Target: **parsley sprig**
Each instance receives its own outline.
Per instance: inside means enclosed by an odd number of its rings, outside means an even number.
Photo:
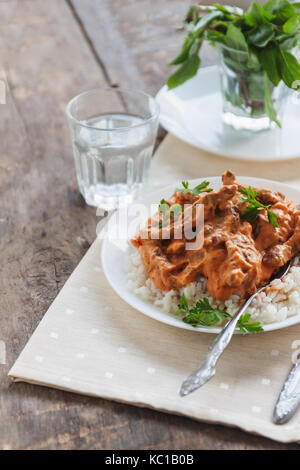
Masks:
[[[209,301],[206,297],[197,301],[195,305],[190,308],[185,294],[183,294],[176,313],[183,316],[182,320],[186,323],[194,327],[205,326],[205,327],[214,326],[220,323],[224,319],[228,318],[228,319],[232,318],[230,314],[224,310],[212,307]],[[250,322],[251,315],[247,313],[240,317],[237,325],[243,335],[244,334],[248,333],[252,334],[263,331],[262,325],[258,321]]]
[[[194,188],[193,189],[189,187],[189,182],[187,181],[182,181],[182,188],[177,188],[176,187],[175,192],[182,192],[185,194],[190,193],[194,195],[199,195],[200,193],[207,192],[212,192],[213,190],[212,188],[208,188],[208,187],[210,184],[210,182],[208,181],[204,181],[198,185]]]
[[[170,206],[168,204],[165,199],[162,199],[158,207],[159,212],[162,214],[162,219],[163,219],[159,224],[159,228],[162,228],[168,219],[180,214],[183,210],[182,206],[179,204],[174,204]]]
[[[252,224],[256,219],[261,211],[266,210],[269,223],[273,225],[273,226],[277,228],[279,227],[277,217],[277,215],[273,212],[268,209],[272,206],[270,205],[265,205],[257,200],[258,193],[253,187],[249,186],[248,188],[239,188],[239,192],[246,197],[240,199],[240,203],[248,203],[246,209],[242,212],[241,216],[245,219]]]
[[[182,294],[181,302],[178,306],[177,314],[185,315],[183,321],[195,327],[200,326],[213,326],[217,324],[225,318],[231,318],[230,314],[229,314],[224,310],[214,308],[210,305],[209,300],[205,297],[197,301],[193,307],[189,307],[187,299],[185,295],[186,294]]]
[[[262,327],[260,322],[256,321],[252,322],[250,322],[251,316],[249,313],[245,313],[247,314],[242,315],[239,320],[238,323],[238,327],[239,327],[242,334],[246,334],[248,333],[252,334],[263,331],[263,327]]]

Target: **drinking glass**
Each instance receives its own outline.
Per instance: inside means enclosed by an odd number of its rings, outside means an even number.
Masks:
[[[88,205],[110,210],[129,204],[135,199],[141,191],[148,178],[152,154],[158,126],[159,106],[152,97],[143,92],[117,88],[100,88],[85,92],[73,98],[68,105],[66,112],[70,129],[77,178],[79,189]]]

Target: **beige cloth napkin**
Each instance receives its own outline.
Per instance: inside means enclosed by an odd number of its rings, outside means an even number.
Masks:
[[[292,344],[295,340],[300,340],[300,324],[284,330],[250,336],[235,336],[218,365],[217,375],[206,386],[185,398],[179,398],[178,390],[185,376],[198,366],[214,336],[171,327],[148,318],[127,305],[109,286],[101,269],[100,242],[96,240],[75,270],[49,309],[9,373],[17,381],[24,381],[71,391],[83,394],[97,396],[187,416],[200,420],[234,426],[283,442],[300,441],[300,409],[291,422],[280,427],[272,424],[271,417],[275,401],[291,366]],[[300,179],[300,160],[277,163],[251,163],[217,157],[184,144],[172,136],[168,136],[161,145],[154,160],[151,182],[153,187],[171,182],[196,177],[218,175],[229,167],[239,175],[258,176],[284,181]]]

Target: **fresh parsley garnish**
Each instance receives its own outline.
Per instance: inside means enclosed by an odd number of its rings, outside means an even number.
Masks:
[[[260,322],[256,321],[252,322],[250,322],[251,316],[249,313],[245,313],[247,314],[242,315],[239,320],[237,325],[238,325],[242,334],[250,333],[251,334],[263,331],[263,329]]]
[[[162,219],[163,219],[159,224],[159,228],[162,228],[167,220],[169,219],[167,218],[172,218],[175,216],[179,215],[183,210],[182,206],[179,204],[174,204],[170,206],[168,204],[165,199],[162,199],[158,207],[159,212],[162,214]]]
[[[245,219],[252,224],[256,219],[261,211],[266,210],[269,223],[273,225],[273,226],[277,228],[279,227],[277,217],[277,215],[273,212],[268,209],[272,206],[270,205],[265,205],[258,201],[257,197],[259,193],[253,188],[250,186],[247,188],[239,188],[239,192],[245,196],[244,198],[241,198],[239,202],[248,204],[246,208],[242,213],[241,216]]]
[[[171,216],[175,216],[180,214],[181,213],[183,209],[181,205],[179,204],[173,204],[170,208],[170,210],[169,211]]]
[[[223,320],[233,318],[230,314],[224,310],[212,307],[209,301],[206,297],[197,301],[193,307],[189,307],[185,294],[183,294],[180,303],[176,312],[179,315],[183,315],[182,321],[194,327],[204,326],[206,327],[218,325]],[[251,334],[264,331],[259,321],[251,322],[250,323],[251,315],[247,313],[240,317],[237,325],[242,334],[250,333]]]
[[[187,299],[184,293],[181,298],[181,302],[178,306],[177,314],[185,315],[183,321],[195,327],[200,326],[212,326],[217,324],[225,318],[230,318],[230,315],[226,311],[214,308],[210,305],[209,300],[205,297],[202,299],[197,301],[193,307],[189,307]]]
[[[159,204],[158,208],[159,212],[163,213],[163,214],[169,209],[169,205],[167,203],[165,199],[162,199]]]
[[[182,181],[182,188],[177,188],[176,187],[175,192],[182,192],[185,194],[190,193],[194,195],[199,195],[200,193],[207,192],[212,192],[213,190],[212,188],[208,188],[208,187],[210,184],[210,182],[206,181],[204,181],[198,185],[194,188],[193,189],[189,187],[189,182],[187,181]]]

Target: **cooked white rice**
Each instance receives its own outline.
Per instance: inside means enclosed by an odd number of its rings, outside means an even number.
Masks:
[[[206,282],[205,278],[201,278],[197,281],[177,291],[173,290],[168,292],[161,291],[160,289],[156,288],[143,265],[138,251],[134,249],[128,258],[128,288],[141,299],[151,303],[164,312],[174,314],[178,307],[182,294],[185,294],[191,307],[198,300],[204,297],[208,298],[212,306],[226,310],[228,313],[233,314],[237,311],[241,301],[239,295],[233,295],[229,300],[223,301],[217,301],[211,297],[209,293],[206,289]],[[300,273],[299,258],[295,258],[293,266],[285,277],[283,281],[274,280],[267,292],[260,293],[253,301],[247,312],[251,314],[251,320],[256,320],[264,324],[282,321],[291,316],[300,314]]]

